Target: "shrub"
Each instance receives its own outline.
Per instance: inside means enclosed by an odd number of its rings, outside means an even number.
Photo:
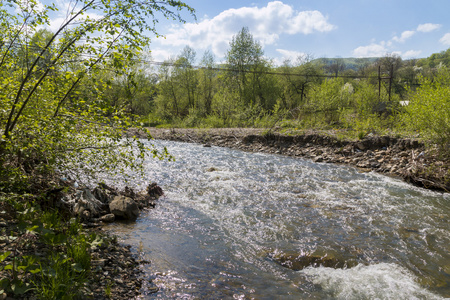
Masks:
[[[405,108],[402,116],[405,123],[410,129],[417,130],[423,138],[435,144],[441,149],[443,154],[450,155],[450,70],[446,67],[440,67],[436,77],[432,79],[422,77],[419,79],[421,86],[414,92],[410,92],[409,103]]]

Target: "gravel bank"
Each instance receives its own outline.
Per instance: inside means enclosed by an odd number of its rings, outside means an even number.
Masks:
[[[324,133],[312,132],[296,135],[290,135],[273,132],[268,135],[264,129],[248,128],[191,129],[171,129],[149,128],[153,138],[176,141],[199,143],[209,146],[213,145],[232,148],[252,152],[260,152],[307,158],[317,162],[353,165],[363,171],[373,171],[401,178],[406,181],[421,187],[446,192],[450,192],[450,162],[439,158],[435,150],[428,149],[418,140],[384,136],[370,135],[360,140],[344,140]]]

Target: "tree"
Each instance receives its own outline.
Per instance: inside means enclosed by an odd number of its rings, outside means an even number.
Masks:
[[[152,73],[152,68],[148,63],[139,57],[139,60],[129,62],[125,68],[124,72],[119,73],[107,70],[99,74],[98,81],[102,81],[107,83],[107,87],[105,93],[105,100],[109,102],[112,107],[119,111],[123,110],[137,117],[146,115],[151,111],[156,93],[156,86],[158,78],[156,74]]]
[[[327,67],[330,73],[334,74],[335,77],[338,77],[339,73],[344,71],[345,69],[345,63],[343,59],[341,58],[337,58],[333,60]]]
[[[433,53],[430,57],[426,58],[420,60],[420,65],[423,66],[431,68],[435,68],[442,64],[443,65],[448,66],[446,67],[450,66],[450,48],[448,49],[439,53]]]
[[[187,100],[187,104],[184,110],[187,111],[191,109],[195,108],[195,95],[197,87],[198,82],[197,75],[193,67],[195,60],[196,54],[195,50],[188,46],[186,46],[182,51],[180,55],[175,64],[175,76],[179,77],[179,81],[180,85],[184,90]]]
[[[401,91],[402,87],[399,83],[398,78],[398,70],[402,67],[403,63],[401,57],[396,54],[386,54],[385,56],[379,59],[377,63],[381,74],[388,74],[389,78],[387,89],[390,96],[392,89],[397,92]]]
[[[59,10],[56,5],[42,5],[38,0],[3,0],[0,4],[0,42],[0,128],[2,132],[0,143],[0,189],[9,189],[8,181],[28,180],[32,174],[57,171],[69,173],[75,176],[94,176],[98,171],[123,172],[126,167],[140,168],[139,159],[149,154],[160,156],[166,154],[145,147],[137,138],[126,138],[125,133],[130,126],[134,126],[127,112],[117,110],[109,105],[103,96],[105,81],[91,82],[92,90],[84,91],[79,87],[91,80],[98,80],[96,75],[108,68],[122,70],[149,42],[152,35],[158,36],[156,25],[158,21],[157,15],[182,22],[181,11],[186,10],[193,15],[194,9],[180,1],[163,0],[159,1],[147,0],[107,1],[82,0],[71,2],[65,9],[67,14],[56,32],[44,35],[38,29],[50,25],[49,13]]]
[[[450,70],[447,66],[438,68],[436,76],[432,79],[421,76],[419,76],[420,85],[415,92],[411,92],[409,99],[409,104],[404,109],[403,117],[406,125],[413,130],[417,130],[421,133],[422,137],[431,142],[437,144],[445,155],[450,156]]]
[[[156,109],[159,115],[164,119],[171,119],[182,115],[182,109],[181,100],[182,96],[179,88],[179,84],[175,75],[175,59],[172,58],[165,61],[164,62],[159,69],[159,75],[158,94],[156,98]]]
[[[252,35],[247,27],[243,27],[237,35],[233,36],[232,40],[230,43],[230,48],[227,53],[226,56],[227,65],[231,70],[229,75],[231,80],[237,87],[239,91],[240,102],[245,105],[256,102],[255,86],[253,84],[251,79],[258,79],[257,71],[260,71],[263,60],[263,53],[261,45],[256,41],[254,40]]]
[[[378,60],[378,64],[381,68],[382,73],[389,73],[392,71],[395,73],[402,65],[402,60],[400,56],[396,54],[386,54],[386,55]]]
[[[199,92],[203,108],[204,108],[204,115],[208,115],[211,113],[211,109],[213,98],[215,93],[215,89],[214,80],[217,75],[214,55],[210,51],[206,51],[203,56],[200,64],[203,68],[200,73],[199,78]]]
[[[289,60],[286,60],[280,70],[282,71],[284,80],[284,87],[283,102],[284,108],[291,109],[298,107],[300,105],[304,104],[308,91],[314,83],[320,82],[321,66],[313,62],[313,58],[308,55],[298,56],[294,63]]]

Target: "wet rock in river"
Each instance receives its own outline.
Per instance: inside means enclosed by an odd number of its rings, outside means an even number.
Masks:
[[[327,254],[322,256],[315,254],[306,254],[291,252],[286,253],[282,252],[277,253],[273,253],[269,255],[271,259],[282,266],[296,271],[301,270],[308,267],[318,267],[320,266],[332,268],[350,268],[356,266],[358,263],[354,260],[347,260],[331,255]]]
[[[165,195],[161,187],[158,186],[157,183],[151,183],[147,188],[147,193],[148,195],[157,199],[161,196]]]
[[[128,197],[122,196],[116,196],[113,201],[109,204],[109,206],[111,213],[115,215],[116,217],[125,219],[130,220],[134,220],[138,217],[139,213],[139,208],[137,203],[132,199]]]

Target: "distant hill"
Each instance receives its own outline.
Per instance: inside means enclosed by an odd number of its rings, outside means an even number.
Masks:
[[[430,57],[419,60],[419,65],[421,66],[425,66],[433,68],[438,66],[442,64],[446,66],[450,66],[450,48],[445,51],[443,51],[439,53],[435,53],[430,56]]]
[[[341,71],[350,69],[356,71],[357,71],[363,66],[370,65],[374,63],[383,57],[372,57],[368,58],[322,58],[314,59],[313,62],[324,66],[325,68],[330,67],[337,63],[345,65]],[[417,60],[417,65],[421,66],[434,68],[441,64],[446,66],[450,66],[450,48],[446,50],[433,54],[428,57]],[[403,60],[403,62],[407,62],[409,60]]]
[[[332,65],[337,63],[345,65],[343,70],[353,69],[351,70],[357,71],[362,67],[368,65],[370,65],[374,63],[382,57],[371,57],[369,58],[322,58],[314,59],[313,62],[324,66],[325,67],[332,66]]]

